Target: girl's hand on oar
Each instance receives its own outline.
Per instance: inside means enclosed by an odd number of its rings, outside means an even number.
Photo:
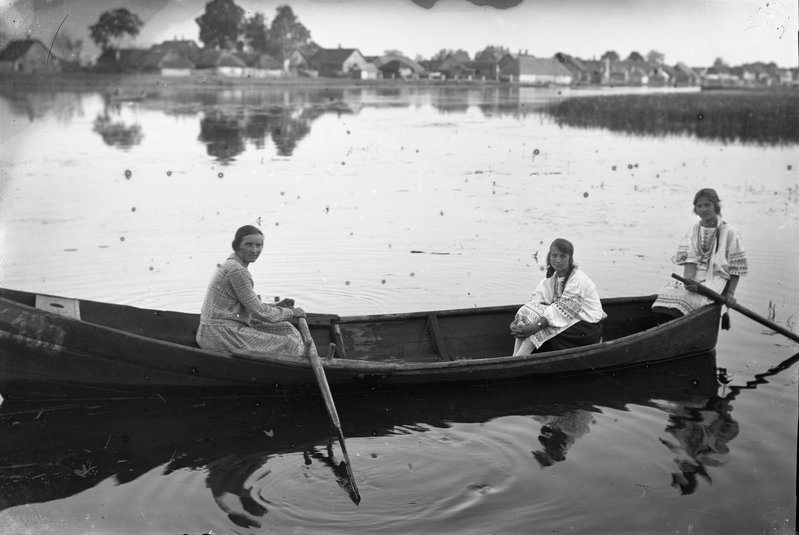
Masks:
[[[726,301],[726,305],[729,307],[733,307],[737,304],[737,300],[735,298],[733,293],[731,292],[725,292],[723,295]]]
[[[695,281],[691,281],[689,282],[685,282],[684,285],[687,290],[694,293],[698,293],[699,291],[699,283]]]

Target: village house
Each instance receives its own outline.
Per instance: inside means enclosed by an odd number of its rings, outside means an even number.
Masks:
[[[573,74],[573,83],[586,85],[597,84],[601,84],[603,75],[602,68],[602,62],[595,60],[584,60],[567,54],[559,53],[554,57],[560,62]]]
[[[685,63],[679,62],[673,68],[672,84],[683,87],[688,86],[695,86],[700,84],[701,78],[699,74],[691,68],[686,65]]]
[[[480,60],[473,60],[464,64],[470,70],[469,75],[469,79],[474,80],[486,80],[499,81],[499,62],[492,59],[482,59]]]
[[[791,69],[784,68],[780,68],[776,70],[776,74],[778,78],[780,86],[791,86],[795,84],[796,80],[793,73]]]
[[[247,63],[242,59],[236,56],[233,52],[225,50],[204,49],[197,60],[196,65],[197,70],[203,71],[216,75],[232,77],[244,77],[247,75],[248,67]]]
[[[381,56],[367,58],[370,62],[376,66],[380,73],[383,79],[397,79],[408,80],[410,79],[417,80],[424,76],[426,71],[420,64],[406,57],[397,55],[385,55]]]
[[[740,77],[732,71],[732,69],[724,65],[717,65],[703,69],[702,76],[702,83],[703,87],[711,88],[730,87],[738,86],[742,84]]]
[[[157,66],[161,75],[167,77],[173,77],[190,76],[195,67],[194,63],[179,52],[173,50],[168,52],[157,64]]]
[[[249,61],[247,61],[248,67],[247,75],[252,77],[263,78],[276,78],[284,76],[284,67],[282,63],[268,54],[263,53],[261,54],[252,54]]]
[[[376,66],[368,61],[357,49],[345,48],[338,48],[336,49],[319,49],[308,61],[312,68],[317,72],[319,76],[332,77],[346,77],[364,80],[373,80],[378,78],[378,70]]]
[[[292,72],[303,75],[310,75],[309,71],[312,70],[305,55],[299,51],[293,51],[284,58],[282,64],[282,68],[284,72]]]
[[[148,71],[163,71],[163,65],[165,58],[167,63],[172,65],[172,67],[167,67],[168,72],[172,69],[182,70],[184,73],[186,69],[192,69],[195,65],[201,54],[201,50],[197,44],[192,40],[179,40],[175,39],[151,46],[144,54],[144,61],[141,69]]]
[[[619,61],[614,61],[605,57],[604,64],[604,72],[603,83],[612,85],[625,86],[640,86],[649,84],[649,74],[648,69],[645,63],[627,60]]]
[[[570,85],[574,79],[574,74],[555,57],[551,58],[539,58],[529,55],[515,55],[507,54],[499,61],[499,76],[501,80],[536,85],[547,85],[551,84],[564,85]]]
[[[468,79],[473,73],[472,69],[465,65],[471,61],[466,51],[457,51],[447,55],[444,59],[440,61],[436,68],[436,72],[440,72],[443,79]]]
[[[673,69],[669,66],[665,65],[653,64],[648,62],[646,63],[649,67],[649,85],[652,86],[663,87],[671,84],[675,74]]]
[[[50,72],[60,72],[65,63],[60,59],[55,57],[43,43],[36,39],[26,39],[24,40],[11,40],[0,52],[0,73],[15,73],[34,74]]]

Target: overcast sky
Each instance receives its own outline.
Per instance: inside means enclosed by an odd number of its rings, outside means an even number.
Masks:
[[[377,55],[394,48],[411,57],[430,57],[443,48],[467,50],[471,55],[489,45],[498,45],[544,58],[561,51],[587,60],[613,49],[624,58],[633,50],[645,55],[652,49],[664,53],[667,64],[682,61],[693,66],[710,65],[719,56],[731,65],[757,61],[774,62],[783,67],[796,67],[798,51],[797,0],[281,0],[235,0],[247,13],[262,12],[270,23],[279,5],[290,5],[301,22],[311,31],[312,39],[325,48],[357,48],[365,55]],[[72,38],[84,38],[85,48],[97,53],[88,36],[87,26],[96,22],[101,12],[123,6],[138,15],[145,24],[133,46],[145,46],[171,38],[199,39],[195,18],[203,14],[207,0],[75,0],[0,0],[0,31],[17,37],[30,33],[48,44],[65,16],[63,28]]]

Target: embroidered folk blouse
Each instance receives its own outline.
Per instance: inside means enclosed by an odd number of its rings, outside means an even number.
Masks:
[[[732,226],[720,219],[717,229],[709,231],[698,222],[690,228],[678,246],[677,251],[672,260],[676,265],[697,264],[697,273],[695,279],[698,282],[712,281],[715,277],[727,280],[732,276],[742,276],[748,273],[748,262],[739,232]],[[706,235],[712,231],[712,235]]]
[[[550,326],[556,329],[563,329],[581,320],[591,323],[596,323],[607,317],[601,306],[600,299],[595,284],[583,271],[575,266],[563,289],[563,278],[555,276],[543,279],[536,288],[528,304],[537,304]]]

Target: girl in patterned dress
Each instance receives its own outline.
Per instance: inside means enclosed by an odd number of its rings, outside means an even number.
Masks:
[[[511,335],[515,337],[514,355],[525,355],[535,351],[555,350],[592,344],[601,341],[601,321],[607,316],[602,308],[596,286],[587,275],[574,264],[574,246],[567,240],[558,238],[552,242],[547,257],[547,269],[546,278],[539,283],[530,301],[519,309],[510,327]]]
[[[705,188],[698,191],[694,198],[694,213],[701,219],[690,228],[678,246],[677,251],[672,260],[675,264],[684,266],[684,278],[700,283],[725,297],[729,306],[736,304],[734,295],[740,277],[747,274],[748,268],[746,256],[739,232],[732,226],[721,219],[721,209],[719,197],[714,189]],[[686,315],[714,301],[696,292],[697,284],[686,285],[678,281],[671,281],[661,289],[653,306],[653,311],[675,317]]]
[[[201,348],[227,352],[249,351],[294,354],[302,354],[304,345],[300,333],[288,320],[306,315],[303,309],[294,307],[294,299],[285,299],[273,304],[264,303],[254,291],[254,283],[247,266],[259,257],[263,248],[263,234],[257,227],[246,225],[237,230],[232,244],[233,252],[217,270],[210,281],[202,308],[200,324],[196,337],[197,343]]]

